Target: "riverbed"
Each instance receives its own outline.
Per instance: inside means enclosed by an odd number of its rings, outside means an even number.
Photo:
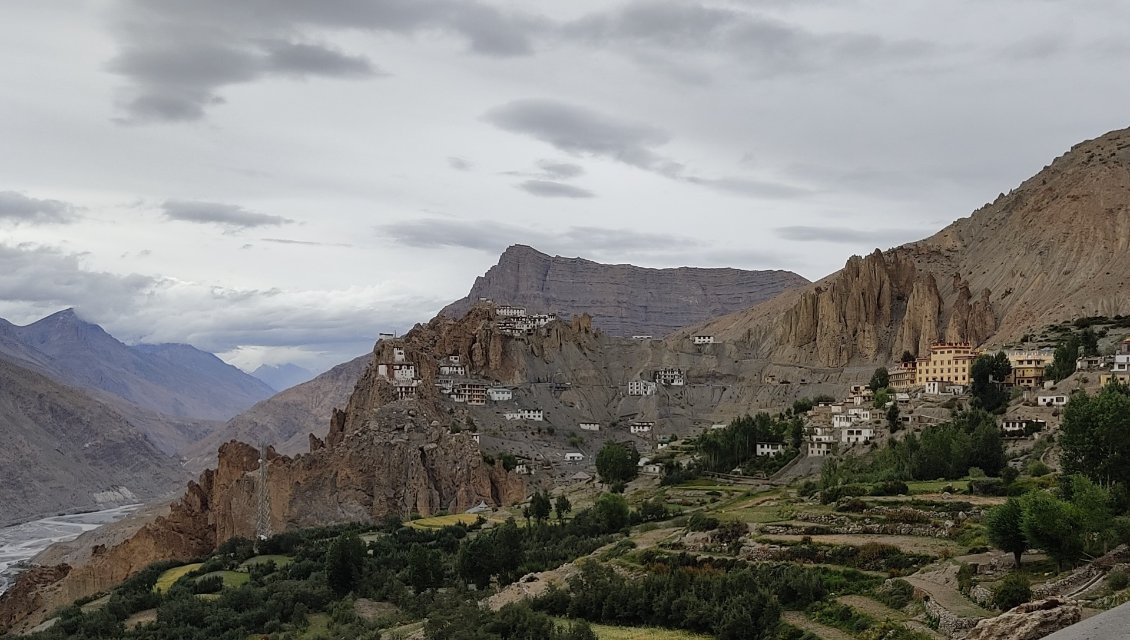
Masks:
[[[15,565],[21,561],[28,560],[52,544],[71,540],[83,533],[122,519],[143,505],[137,504],[94,512],[51,517],[8,527],[0,528],[0,593],[4,592],[10,585],[18,569]]]

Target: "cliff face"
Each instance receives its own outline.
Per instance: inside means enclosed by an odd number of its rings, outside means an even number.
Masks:
[[[805,363],[836,367],[854,364],[891,362],[905,350],[920,354],[933,340],[968,341],[976,345],[1000,346],[1040,332],[1047,325],[1084,316],[1130,314],[1130,130],[1122,130],[1079,144],[1017,188],[925,240],[848,261],[844,269],[804,289],[792,291],[750,309],[689,328],[673,337],[702,332],[741,342],[764,358],[783,363]]]
[[[532,312],[543,313],[555,312],[567,316],[589,313],[598,329],[617,336],[644,335],[664,336],[682,327],[746,308],[775,296],[783,291],[808,284],[806,279],[789,271],[750,271],[726,268],[711,269],[705,268],[650,269],[627,265],[606,265],[578,258],[551,257],[527,246],[515,245],[504,251],[497,264],[476,280],[468,296],[450,305],[440,313],[452,318],[459,317],[481,298],[490,298],[501,304],[524,306]]]

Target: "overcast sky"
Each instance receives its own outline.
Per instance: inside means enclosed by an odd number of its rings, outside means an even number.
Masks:
[[[525,243],[549,253],[650,266],[722,266],[791,269],[813,280],[840,268],[848,256],[924,237],[1013,187],[1079,141],[1130,125],[1130,3],[1115,0],[897,1],[808,0],[495,2],[464,0],[3,0],[0,17],[0,315],[20,325],[71,305],[125,341],[187,341],[245,368],[284,361],[321,369],[369,350],[378,332],[406,329],[464,293],[508,244]]]

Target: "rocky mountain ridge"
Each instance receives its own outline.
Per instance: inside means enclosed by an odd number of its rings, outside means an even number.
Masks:
[[[21,365],[53,378],[61,383],[82,389],[90,395],[111,405],[141,428],[163,452],[175,453],[225,420],[274,394],[270,387],[210,354],[184,344],[168,344],[127,346],[96,325],[83,320],[69,308],[23,327],[6,322],[0,326],[0,352]]]
[[[805,363],[833,367],[855,364],[892,362],[904,351],[921,354],[933,340],[962,341],[993,346],[1011,345],[1051,324],[1086,316],[1130,314],[1130,130],[1118,130],[1076,146],[1015,189],[929,238],[868,256],[851,258],[844,269],[804,288],[793,290],[750,309],[687,328],[673,336],[674,341],[696,332],[716,335],[720,340],[739,342],[761,358],[780,363]]]
[[[162,453],[123,415],[79,390],[58,383],[46,376],[21,366],[4,355],[0,355],[0,422],[3,426],[5,443],[0,452],[0,526],[22,522],[39,517],[78,510],[104,508],[154,499],[175,489],[184,479],[178,461]]]
[[[513,245],[501,255],[498,263],[477,279],[466,297],[447,306],[440,313],[455,318],[462,316],[482,297],[499,303],[523,306],[536,313],[559,313],[566,317],[587,312],[596,327],[614,336],[649,335],[664,336],[682,327],[749,307],[791,288],[807,285],[807,279],[788,271],[752,271],[729,268],[695,268],[653,269],[624,264],[602,264],[580,258],[552,257],[525,245]]]

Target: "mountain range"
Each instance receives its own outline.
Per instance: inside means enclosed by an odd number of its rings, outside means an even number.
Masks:
[[[651,269],[625,264],[602,264],[580,258],[552,257],[526,245],[514,245],[504,251],[497,264],[475,280],[468,295],[444,308],[440,313],[450,318],[461,317],[478,299],[487,298],[499,303],[525,307],[532,313],[558,313],[565,317],[585,313],[591,316],[596,327],[614,336],[650,335],[660,337],[686,326],[750,307],[789,289],[809,284],[808,280],[790,271],[753,271],[728,268],[692,268]]]
[[[292,363],[286,363],[281,365],[262,365],[251,372],[252,376],[267,384],[276,391],[282,391],[312,379],[317,374]]]

